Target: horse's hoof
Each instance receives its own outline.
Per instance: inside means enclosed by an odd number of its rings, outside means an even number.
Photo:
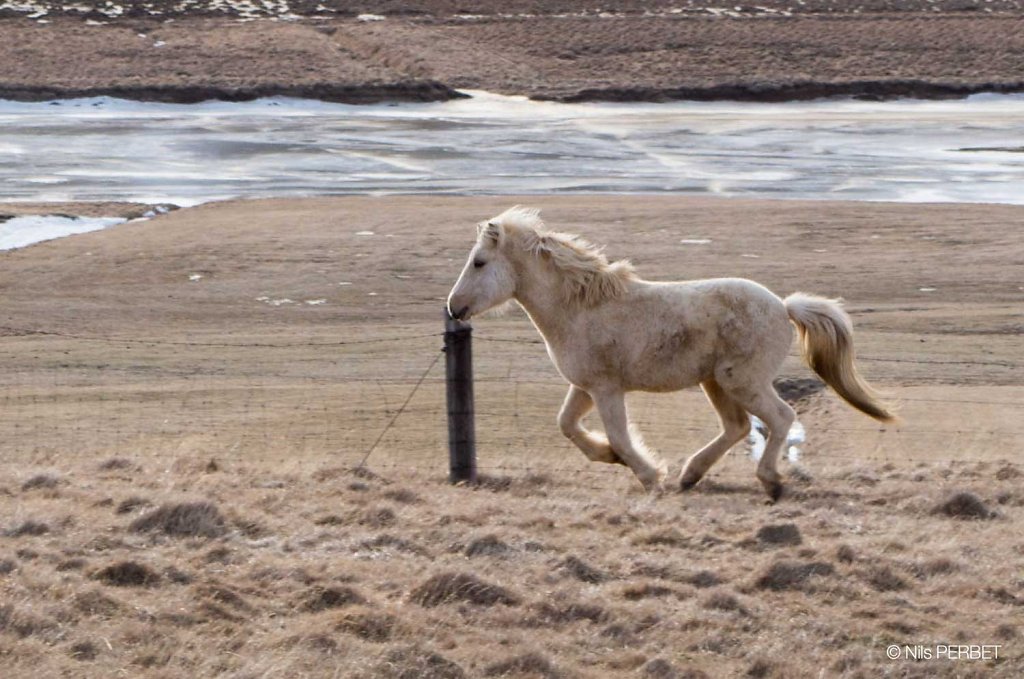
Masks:
[[[779,501],[783,494],[783,484],[774,480],[773,482],[763,482],[766,491],[769,497],[769,503],[773,504]]]
[[[701,479],[700,477],[691,479],[684,478],[680,480],[680,492],[686,492],[694,488]]]

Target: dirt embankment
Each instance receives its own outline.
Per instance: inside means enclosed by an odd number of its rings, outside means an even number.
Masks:
[[[399,3],[294,3],[253,8],[254,3],[189,3],[143,2],[120,8],[109,3],[39,4],[36,13],[0,8],[0,97],[27,100],[100,95],[160,101],[243,100],[278,94],[350,103],[444,100],[460,96],[458,89],[481,89],[561,101],[644,101],[733,99],[771,101],[845,95],[860,97],[958,97],[978,92],[1024,92],[1024,13],[1019,2],[874,2],[844,3],[780,1],[749,7],[717,2],[690,3],[681,7],[663,1],[591,3],[546,2],[474,3],[471,15],[457,3],[434,1]]]

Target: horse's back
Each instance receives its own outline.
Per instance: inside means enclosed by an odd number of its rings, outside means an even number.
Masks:
[[[624,298],[595,309],[582,324],[573,347],[564,358],[569,372],[594,378],[620,380],[623,388],[654,391],[670,391],[693,386],[713,376],[719,365],[762,356],[771,362],[780,361],[788,351],[792,333],[783,301],[764,286],[746,279],[723,278],[692,281],[670,282],[635,281]]]

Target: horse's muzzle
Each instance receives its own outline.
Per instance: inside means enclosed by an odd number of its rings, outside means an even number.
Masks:
[[[455,310],[449,309],[449,312],[453,319],[458,320],[465,320],[468,314],[469,310],[469,306],[467,305],[459,309]]]

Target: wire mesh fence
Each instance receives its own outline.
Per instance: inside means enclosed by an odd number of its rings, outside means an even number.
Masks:
[[[163,464],[183,458],[216,459],[314,469],[328,465],[415,469],[442,476],[448,470],[441,332],[423,326],[398,334],[380,334],[344,340],[244,340],[125,337],[7,328],[0,336],[0,463],[10,471],[123,457]],[[1024,401],[1018,388],[947,390],[903,388],[894,391],[903,406],[905,425],[883,428],[826,396],[800,416],[809,432],[800,463],[811,469],[860,464],[919,464],[1018,461],[1016,449],[1024,433]],[[480,471],[493,474],[568,473],[588,484],[627,484],[630,478],[621,468],[591,464],[559,434],[554,420],[567,386],[551,365],[541,342],[522,328],[506,337],[476,333],[476,429]],[[717,434],[717,419],[697,389],[672,394],[630,396],[631,416],[649,442],[675,465]],[[716,477],[750,480],[754,470],[744,446],[738,446],[714,470]],[[912,381],[920,369],[947,363],[942,360],[867,355],[859,361],[884,363]],[[981,370],[992,368],[1024,375],[1022,364],[983,358],[976,361]],[[807,373],[794,355],[784,369],[795,374]]]

